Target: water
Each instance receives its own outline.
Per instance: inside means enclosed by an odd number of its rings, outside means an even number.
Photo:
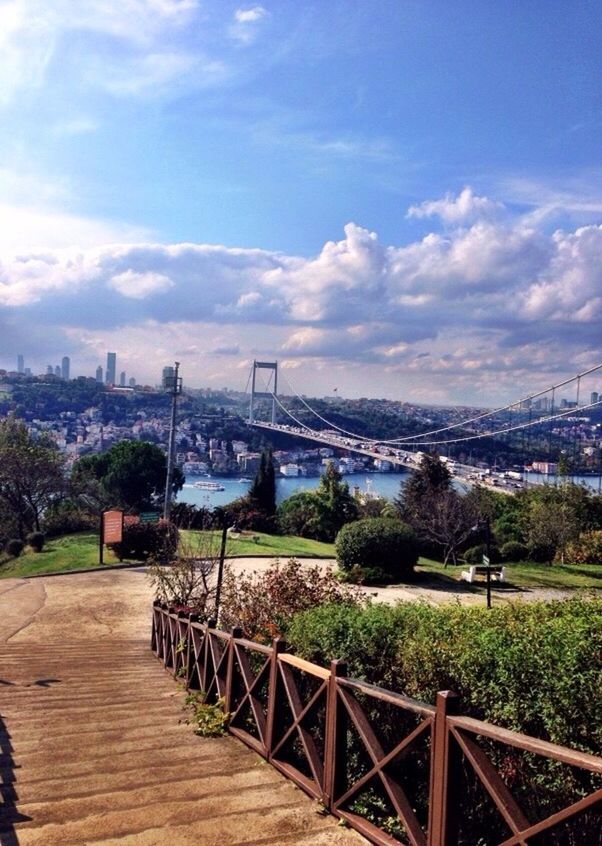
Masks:
[[[198,478],[190,476],[176,499],[179,501],[209,508],[226,505],[248,492],[251,481],[216,477],[212,479],[224,486],[225,490],[213,492],[194,487],[193,483]],[[361,491],[365,491],[368,483],[371,489],[380,496],[392,500],[400,493],[400,488],[409,477],[409,473],[355,473],[343,476],[343,481],[347,482],[351,491],[357,484]],[[277,503],[282,501],[298,491],[313,491],[317,486],[320,479],[303,477],[277,478]],[[601,476],[588,476],[586,477],[575,477],[573,481],[588,486],[598,493],[601,485]],[[554,484],[554,478],[537,473],[528,473],[528,485],[547,483]],[[466,484],[456,480],[455,485],[460,490],[466,490]]]
[[[218,481],[226,490],[213,492],[194,487],[193,482],[199,479],[191,476],[187,480],[177,498],[179,502],[184,502],[208,508],[225,505],[248,492],[251,482],[250,480],[239,481],[238,479],[216,477],[211,481]],[[362,492],[366,490],[368,480],[373,491],[380,496],[393,499],[398,495],[401,485],[410,475],[406,473],[386,473],[382,474],[368,473],[356,473],[345,475],[343,480],[348,483],[351,492],[356,484]],[[297,492],[315,490],[319,482],[317,477],[310,478],[304,477],[277,478],[276,487],[277,502],[280,502]]]

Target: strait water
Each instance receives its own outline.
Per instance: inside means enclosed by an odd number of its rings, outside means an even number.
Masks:
[[[207,477],[199,477],[189,476],[177,498],[178,501],[208,508],[225,505],[248,492],[250,480],[239,480],[235,478],[212,478],[211,481],[219,482],[226,490],[213,492],[195,488],[193,482],[207,479]],[[368,485],[378,495],[392,500],[399,494],[400,488],[409,477],[409,473],[355,473],[344,476],[343,480],[347,482],[351,491],[357,484],[362,492],[366,490]],[[319,479],[314,477],[310,478],[305,477],[287,478],[277,478],[277,501],[280,502],[298,491],[313,490],[317,487]],[[587,477],[575,477],[573,481],[585,484],[597,492],[600,491],[602,479],[598,475]],[[529,484],[554,483],[553,476],[547,479],[543,474],[528,473]],[[458,483],[459,489],[464,489],[464,485]]]

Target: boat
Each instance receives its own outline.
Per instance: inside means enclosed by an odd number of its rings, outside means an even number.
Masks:
[[[212,492],[224,491],[225,487],[218,482],[208,481],[196,481],[193,486],[200,489]]]

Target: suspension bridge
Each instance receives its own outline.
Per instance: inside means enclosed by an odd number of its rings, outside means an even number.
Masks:
[[[290,394],[278,394],[278,362],[253,361],[246,389],[251,385],[248,426],[294,436],[336,449],[387,462],[394,467],[412,469],[419,464],[424,451],[448,452],[469,449],[472,445],[487,439],[494,443],[509,443],[511,438],[519,457],[520,477],[511,483],[525,483],[528,466],[543,466],[547,477],[563,455],[571,473],[582,463],[584,449],[601,463],[602,417],[598,423],[591,418],[602,405],[602,393],[595,389],[602,381],[602,363],[559,382],[532,392],[500,407],[483,410],[467,418],[421,432],[386,438],[358,433],[339,425],[319,412],[286,381]],[[447,461],[453,475],[469,480],[478,478],[473,463],[459,461]],[[262,377],[266,370],[269,376],[258,389],[258,377]],[[534,453],[544,457],[539,461],[533,462]],[[259,409],[269,419],[259,419]],[[592,469],[599,474],[602,468],[592,465]],[[492,480],[494,485],[499,475],[493,473]]]

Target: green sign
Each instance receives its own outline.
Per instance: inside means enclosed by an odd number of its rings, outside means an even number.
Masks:
[[[139,515],[139,519],[141,523],[149,523],[158,522],[160,516],[160,512],[141,512]]]
[[[482,558],[482,562],[484,566],[490,566],[490,560],[488,556],[483,554]]]

